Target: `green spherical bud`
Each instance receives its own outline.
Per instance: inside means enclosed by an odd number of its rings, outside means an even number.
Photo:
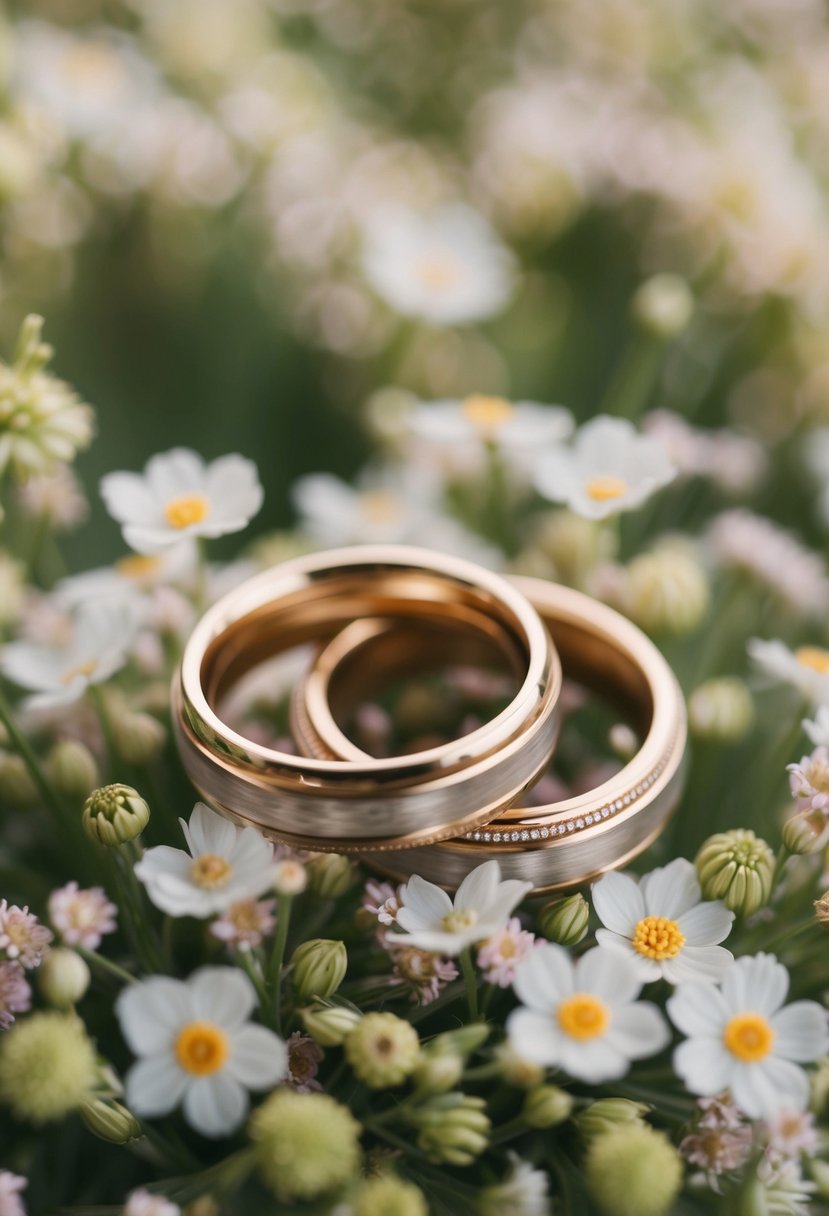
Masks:
[[[703,844],[694,861],[705,900],[719,899],[736,914],[748,916],[767,903],[771,893],[775,862],[774,856],[768,844],[749,829],[734,829],[710,836]]]
[[[459,1028],[444,1032],[431,1039],[425,1049],[432,1055],[446,1054],[457,1054],[464,1060],[483,1045],[489,1037],[492,1029],[487,1023],[479,1022],[473,1022]]]
[[[162,749],[166,741],[167,733],[162,723],[148,713],[121,712],[110,716],[115,747],[120,758],[125,762],[139,767],[151,763]]]
[[[290,961],[292,969],[294,991],[299,1001],[306,1001],[315,997],[327,1000],[338,989],[345,975],[348,961],[345,945],[340,941],[325,939],[313,939],[301,944],[294,952]]]
[[[84,800],[97,785],[99,780],[98,766],[94,756],[88,747],[81,743],[73,740],[64,740],[55,744],[50,751],[46,763],[47,772],[57,792],[69,800],[78,803]]]
[[[553,1127],[567,1120],[572,1112],[574,1101],[571,1095],[566,1091],[553,1085],[545,1084],[532,1089],[526,1096],[522,1110],[522,1117],[529,1126],[538,1129],[544,1129]]]
[[[462,1057],[453,1053],[430,1055],[423,1052],[413,1075],[413,1080],[419,1093],[428,1095],[445,1093],[455,1088],[462,1076],[464,1066]]]
[[[719,743],[730,743],[740,741],[752,727],[755,715],[753,699],[747,685],[737,677],[724,677],[706,681],[693,692],[688,703],[690,729],[697,738]]]
[[[607,1098],[593,1102],[575,1117],[576,1126],[585,1138],[590,1138],[610,1132],[624,1126],[641,1123],[648,1112],[650,1108],[644,1104],[623,1098]]]
[[[531,1089],[541,1084],[545,1077],[545,1069],[541,1066],[526,1060],[516,1053],[510,1045],[506,1042],[499,1045],[495,1052],[499,1078],[508,1085],[521,1089]]]
[[[0,1103],[10,1107],[16,1118],[38,1125],[60,1119],[89,1099],[97,1078],[95,1051],[80,1019],[73,1015],[55,1011],[35,1013],[16,1024],[0,1038]]]
[[[598,527],[594,521],[583,518],[567,510],[557,509],[543,516],[536,535],[535,545],[552,563],[555,570],[561,579],[573,584],[581,584],[589,570],[598,564],[612,560],[616,553],[616,537],[612,530]]]
[[[320,899],[336,899],[345,894],[355,883],[358,873],[357,867],[351,859],[346,856],[334,853],[317,855],[309,861],[306,866],[310,891]]]
[[[822,851],[829,841],[829,823],[823,811],[804,810],[790,817],[782,827],[782,842],[788,852],[799,855],[807,855]]]
[[[691,319],[694,309],[694,297],[686,280],[676,275],[668,273],[659,273],[646,280],[637,289],[631,301],[631,311],[636,321],[646,332],[663,341],[671,340],[685,330]]]
[[[86,1127],[99,1138],[113,1144],[124,1144],[131,1140],[139,1138],[142,1134],[141,1125],[134,1115],[126,1108],[117,1102],[100,1099],[93,1099],[82,1104],[79,1109],[79,1113]]]
[[[588,1190],[602,1216],[666,1216],[672,1209],[682,1183],[683,1170],[681,1158],[666,1136],[644,1123],[636,1122],[596,1136],[589,1142],[584,1165],[584,1173]]]
[[[420,1059],[420,1044],[416,1030],[409,1022],[391,1013],[373,1012],[365,1015],[346,1039],[344,1047],[346,1057],[357,1077],[370,1088],[385,1088],[401,1084],[413,1073]]]
[[[133,787],[120,784],[112,784],[93,791],[86,800],[83,810],[83,827],[88,837],[92,840],[111,847],[126,843],[138,837],[147,825],[150,817],[149,805]]]
[[[428,1155],[433,1162],[466,1167],[487,1149],[492,1124],[485,1112],[485,1099],[458,1093],[451,1093],[432,1098],[410,1112],[409,1119],[419,1130],[417,1142],[419,1148]]]
[[[48,952],[37,973],[38,988],[46,1001],[57,1008],[66,1009],[80,1001],[87,992],[91,979],[90,971],[84,959],[75,951],[66,947],[55,947]]]
[[[0,757],[0,802],[16,809],[23,809],[36,805],[40,796],[38,788],[23,758],[17,754],[3,753]]]
[[[339,1047],[354,1029],[362,1016],[357,1010],[345,1006],[317,1004],[298,1011],[306,1032],[322,1047]]]
[[[312,1200],[339,1189],[355,1175],[360,1163],[359,1137],[361,1128],[348,1109],[324,1093],[297,1093],[284,1086],[278,1089],[254,1112],[249,1125],[249,1133],[255,1147],[256,1164],[263,1181],[280,1201]]]
[[[569,896],[553,900],[544,906],[538,916],[538,930],[547,939],[563,946],[572,947],[579,943],[587,935],[590,911],[589,903],[580,892]]]
[[[690,633],[698,628],[707,614],[710,602],[709,580],[698,560],[686,549],[666,544],[649,553],[642,554],[630,563],[626,571],[625,605],[631,618],[649,633],[682,636]]]
[[[368,1179],[360,1183],[353,1202],[353,1216],[429,1216],[429,1208],[422,1191],[414,1183],[407,1182],[392,1174],[383,1174],[376,1177]]]

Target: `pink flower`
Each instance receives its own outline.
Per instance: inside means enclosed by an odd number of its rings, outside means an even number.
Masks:
[[[97,949],[103,936],[115,931],[117,908],[108,898],[102,887],[79,890],[77,882],[71,881],[67,885],[52,892],[48,902],[49,918],[65,943],[73,946],[78,945],[91,950]]]
[[[284,1082],[297,1092],[321,1091],[322,1086],[316,1079],[319,1065],[324,1058],[324,1052],[312,1038],[297,1031],[292,1034],[286,1041],[288,1052],[288,1074]]]
[[[764,1129],[768,1147],[768,1152],[776,1158],[797,1158],[802,1154],[813,1156],[819,1148],[819,1137],[815,1125],[814,1115],[807,1111],[782,1110],[774,1121],[765,1124]]]
[[[0,961],[0,1029],[8,1029],[15,1020],[14,1014],[28,1011],[31,1005],[31,989],[25,978],[21,963],[14,961]],[[0,1208],[0,1216],[2,1216],[2,1208]]]
[[[266,900],[245,899],[234,903],[217,919],[210,925],[210,933],[233,949],[241,951],[248,951],[257,947],[262,943],[263,938],[273,931],[276,921],[273,914],[276,902],[274,899]]]
[[[396,889],[389,883],[369,880],[366,884],[362,903],[362,907],[376,917],[381,925],[390,926],[396,922],[397,913],[400,906]]]
[[[159,1195],[155,1195],[142,1188],[131,1193],[122,1211],[122,1216],[180,1216],[181,1210],[178,1205]]]
[[[479,968],[483,971],[485,980],[504,988],[509,987],[514,980],[517,966],[528,956],[538,943],[533,934],[522,929],[519,917],[512,917],[503,930],[488,939],[478,948],[477,961]]]
[[[454,963],[431,952],[413,947],[401,947],[387,944],[388,952],[394,963],[393,972],[394,976],[403,981],[411,991],[413,1000],[422,1005],[427,1005],[437,998],[443,986],[457,978],[459,973]]]
[[[53,937],[49,929],[39,924],[38,918],[29,912],[27,907],[21,908],[15,905],[9,905],[4,898],[0,903],[0,949],[4,950],[8,959],[17,961],[25,968],[33,968],[39,965]]]
[[[5,1170],[0,1170],[0,1216],[26,1216],[25,1207],[20,1197],[20,1192],[28,1185],[26,1179],[22,1177]]]
[[[814,810],[829,815],[829,749],[825,746],[819,746],[808,756],[804,756],[799,763],[788,765],[792,795],[798,800],[800,810]]]
[[[688,1162],[701,1168],[707,1176],[709,1187],[719,1193],[717,1179],[719,1175],[738,1169],[747,1161],[753,1152],[754,1140],[752,1128],[727,1093],[699,1099],[697,1103],[698,1112],[692,1132],[680,1142],[679,1150]]]

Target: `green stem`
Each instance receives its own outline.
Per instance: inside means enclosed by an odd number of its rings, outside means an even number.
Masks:
[[[269,1018],[269,1003],[267,989],[259,967],[249,951],[236,950],[236,957],[239,964],[248,976],[253,984],[259,1000],[260,1010],[263,1020],[267,1022]]]
[[[283,964],[290,922],[293,899],[293,895],[281,894],[278,897],[276,930],[270,964],[270,982],[272,993],[274,1024],[277,1033],[281,1033],[282,1020],[281,1015],[281,995]]]
[[[110,773],[113,778],[118,765],[119,757],[108,709],[101,687],[97,685],[91,685],[88,690],[99,721],[107,752]]]
[[[197,565],[196,574],[195,605],[199,614],[203,613],[207,607],[208,591],[208,565],[206,539],[200,536],[197,540]]]
[[[410,1142],[391,1131],[385,1126],[368,1120],[364,1125],[375,1134],[399,1149],[407,1155],[423,1162],[427,1162],[431,1159],[425,1153]]]
[[[618,415],[636,421],[644,411],[653,393],[662,363],[663,348],[661,343],[651,335],[634,332],[615,369],[601,406],[599,413]]]
[[[76,946],[76,952],[91,965],[111,975],[121,983],[134,983],[136,978],[120,966],[96,951],[82,947]]]
[[[466,993],[470,1019],[473,1023],[478,1020],[478,993],[477,980],[469,946],[461,951],[460,958]]]
[[[56,821],[62,830],[69,830],[71,822],[58,794],[46,776],[36,754],[17,725],[10,707],[1,693],[0,696],[0,721],[5,727],[10,740],[23,760],[45,804],[55,817]]]
[[[519,1115],[505,1123],[499,1128],[494,1129],[490,1138],[490,1146],[494,1147],[514,1138],[528,1130],[528,1126],[522,1115]]]

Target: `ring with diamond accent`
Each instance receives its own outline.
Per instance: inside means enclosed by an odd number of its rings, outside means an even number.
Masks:
[[[266,571],[226,595],[199,620],[187,644],[172,694],[176,739],[186,771],[206,801],[233,820],[255,826],[274,839],[316,850],[359,851],[390,848],[397,852],[476,829],[518,799],[546,767],[558,736],[561,665],[545,625],[522,593],[507,580],[468,561],[414,548],[390,545],[357,547],[302,557]],[[489,721],[458,739],[400,757],[346,759],[290,754],[248,739],[223,720],[225,701],[245,676],[275,656],[308,643],[323,644],[352,623],[379,617],[413,622],[422,628],[447,629],[457,647],[459,630],[473,633],[473,645],[495,647],[518,673],[519,687],[507,706]]]
[[[371,864],[400,879],[416,873],[448,888],[455,888],[465,875],[487,858],[498,858],[504,877],[530,879],[537,889],[554,889],[577,885],[607,869],[621,866],[644,849],[662,830],[679,801],[683,784],[686,723],[684,700],[676,678],[658,649],[637,627],[614,610],[573,589],[531,578],[517,577],[510,580],[536,608],[549,629],[561,657],[564,675],[614,703],[636,727],[642,745],[618,773],[592,790],[546,806],[505,808],[485,825],[471,829],[460,838],[420,847],[415,853],[399,851],[365,857]],[[342,702],[360,695],[359,683],[350,673],[371,661],[372,638],[366,630],[349,645],[336,638],[321,655],[294,697],[305,699],[305,712],[297,743],[311,751],[358,762],[365,754],[342,732],[328,706],[329,698]],[[400,626],[378,624],[377,633]],[[337,670],[347,654],[349,663]]]

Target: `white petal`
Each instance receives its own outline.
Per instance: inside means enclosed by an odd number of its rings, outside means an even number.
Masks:
[[[688,946],[706,946],[720,943],[728,936],[734,919],[734,913],[729,910],[719,901],[710,901],[697,904],[678,917],[678,925],[684,936]]]
[[[457,891],[453,906],[458,910],[475,909],[481,911],[487,910],[494,899],[501,880],[500,866],[497,860],[490,860],[478,866],[464,878]]]
[[[527,1008],[517,1008],[509,1014],[506,1023],[506,1033],[511,1047],[520,1058],[530,1063],[551,1066],[560,1062],[563,1036],[550,1014],[543,1014]]]
[[[733,955],[722,946],[685,946],[675,958],[663,961],[662,968],[663,977],[672,984],[719,982],[733,963]]]
[[[545,944],[533,950],[517,968],[513,987],[521,1002],[530,1008],[552,1016],[559,1003],[574,992],[574,967],[569,955],[561,946]]]
[[[673,1055],[673,1067],[690,1092],[702,1095],[711,1095],[729,1087],[734,1069],[734,1059],[724,1047],[720,1038],[706,1037],[689,1038],[676,1048]]]
[[[635,948],[630,940],[606,929],[598,929],[596,933],[596,940],[601,949],[614,950],[622,954],[635,966],[641,983],[653,982],[661,978],[662,972],[661,964],[640,954]]]
[[[826,1012],[817,1002],[805,1000],[794,1002],[777,1013],[769,1020],[776,1034],[774,1052],[786,1059],[801,1062],[810,1062],[829,1051],[829,1033],[826,1021]]]
[[[400,890],[400,899],[402,906],[398,914],[398,923],[406,930],[437,926],[452,910],[452,902],[448,894],[439,887],[423,879],[415,874]]]
[[[575,990],[592,993],[609,1001],[622,1002],[633,1000],[641,990],[642,982],[635,964],[632,959],[614,950],[595,948],[586,952],[575,964]]]
[[[725,976],[722,985],[722,992],[729,1010],[733,1013],[752,1011],[760,1013],[767,1017],[777,1012],[785,1000],[789,984],[789,978],[786,969],[773,955],[759,954],[738,959]]]
[[[123,524],[131,521],[148,522],[155,519],[157,514],[157,504],[143,477],[137,474],[128,472],[114,472],[103,477],[100,484],[100,492],[109,513],[116,521]]]
[[[474,938],[468,933],[449,933],[438,930],[422,929],[416,929],[410,933],[402,934],[391,932],[386,935],[386,941],[398,945],[402,944],[435,953],[456,957],[467,946],[473,944]],[[400,919],[400,913],[398,913],[398,923]]]
[[[247,1113],[249,1103],[246,1090],[224,1069],[210,1076],[201,1077],[191,1082],[186,1091],[183,1108],[185,1117],[191,1126],[206,1136],[216,1138],[227,1134],[239,1126]]]
[[[805,1108],[809,1095],[809,1085],[805,1072],[796,1065],[770,1056],[764,1060],[753,1063],[735,1062],[730,1086],[735,1102],[751,1119],[763,1118],[771,1121],[781,1109],[800,1110]]]
[[[129,1071],[125,1080],[125,1093],[127,1106],[139,1116],[155,1117],[166,1114],[173,1110],[180,1102],[189,1078],[176,1064],[172,1054],[164,1053],[147,1057],[136,1062]]]
[[[230,821],[212,810],[202,802],[197,802],[194,807],[187,825],[182,822],[183,830],[194,857],[206,853],[211,853],[227,859],[233,850],[239,831]]]
[[[606,1037],[587,1040],[576,1040],[565,1035],[562,1042],[561,1059],[561,1067],[572,1076],[587,1082],[597,1083],[617,1079],[629,1071],[629,1061]]]
[[[685,1034],[691,1036],[720,1037],[729,1016],[729,1011],[719,990],[709,984],[687,983],[678,987],[667,1003],[667,1011],[675,1026]]]
[[[605,1036],[607,1042],[628,1059],[642,1059],[658,1054],[670,1041],[671,1035],[667,1024],[656,1006],[648,1002],[637,1002],[613,1008],[610,1026]]]
[[[701,896],[700,886],[693,863],[683,858],[677,858],[666,866],[655,870],[642,878],[640,885],[647,914],[676,919],[700,901]]]
[[[248,1019],[256,1003],[256,993],[252,983],[244,973],[233,967],[202,967],[190,976],[188,983],[195,1016],[214,1023],[224,1029],[231,1031],[241,1027]]]
[[[181,530],[162,527],[147,527],[142,525],[124,524],[122,528],[122,534],[126,543],[137,552],[143,554],[151,556],[160,553],[176,544],[180,543],[182,535]]]
[[[159,976],[136,982],[123,989],[116,1001],[116,1011],[124,1038],[135,1054],[155,1054],[170,1047],[180,1029],[192,1016],[192,1007],[187,985],[171,978]]]
[[[603,924],[609,929],[626,938],[632,937],[636,925],[645,915],[644,902],[637,882],[628,875],[615,872],[608,872],[592,887],[592,897],[595,910]]]
[[[532,882],[510,879],[500,883],[484,914],[488,920],[497,925],[496,931],[504,926],[514,910],[532,889]]]
[[[252,1090],[267,1089],[277,1084],[287,1074],[288,1054],[284,1041],[268,1028],[250,1023],[234,1033],[232,1039],[231,1056],[227,1065],[227,1072],[243,1085]]]
[[[203,490],[206,485],[204,460],[195,452],[184,448],[174,448],[167,452],[155,455],[146,463],[144,475],[148,485],[154,496],[164,504],[172,498]]]

